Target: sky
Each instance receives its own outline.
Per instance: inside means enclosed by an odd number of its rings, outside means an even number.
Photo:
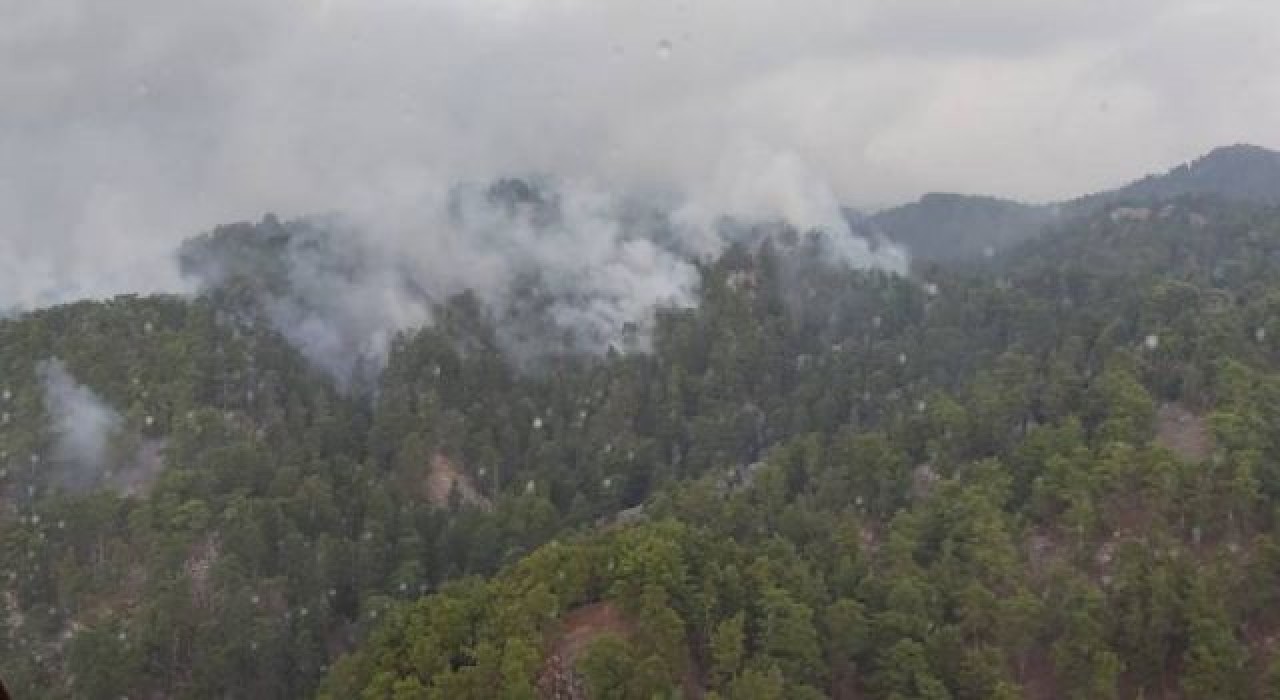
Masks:
[[[804,226],[829,220],[833,202],[872,207],[907,201],[929,191],[958,191],[1046,201],[1111,187],[1234,142],[1280,147],[1280,3],[1245,0],[1198,1],[784,0],[0,0],[0,309],[30,307],[87,295],[182,288],[168,257],[178,241],[222,222],[342,210],[380,223],[406,218],[453,183],[540,172],[618,192],[679,192],[694,213],[776,216]]]

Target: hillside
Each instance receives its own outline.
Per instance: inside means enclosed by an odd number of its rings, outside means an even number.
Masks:
[[[369,274],[368,261],[306,225],[268,220],[221,229],[185,248],[189,267],[207,270],[205,291],[194,297],[128,297],[67,305],[1,320],[0,572],[9,581],[0,618],[0,673],[20,697],[554,697],[558,690],[593,697],[650,697],[657,693],[731,697],[1254,697],[1279,678],[1271,640],[1280,628],[1280,603],[1265,583],[1280,573],[1280,472],[1280,348],[1280,210],[1213,198],[1181,198],[1138,217],[1122,206],[1070,221],[973,269],[938,266],[914,278],[832,264],[821,239],[771,225],[698,265],[697,304],[657,311],[647,351],[561,352],[532,367],[512,356],[493,308],[469,292],[431,301],[430,323],[389,338],[385,356],[317,353],[304,330],[363,322],[307,290],[350,290]],[[283,255],[301,256],[321,278],[290,276]]]
[[[807,327],[787,311],[777,337],[791,349],[778,352],[757,336],[746,352],[764,362],[748,372],[715,373],[719,392],[765,400],[739,381],[767,377],[784,401],[760,404],[769,438],[759,465],[685,472],[656,490],[645,510],[646,522],[558,538],[486,582],[466,582],[399,609],[362,650],[340,662],[326,683],[322,697],[595,697],[852,698],[1269,697],[1280,676],[1275,640],[1280,614],[1270,582],[1280,569],[1276,510],[1280,440],[1270,416],[1280,385],[1280,352],[1275,348],[1280,211],[1200,200],[1176,205],[1159,218],[1133,220],[1101,213],[1058,235],[1023,247],[992,276],[938,273],[936,296],[918,297],[895,315],[890,297],[873,293],[871,323]],[[537,683],[546,656],[561,646],[567,624],[603,604],[622,612],[621,632],[600,637],[577,660],[561,695]],[[854,283],[840,295],[849,304],[874,288]],[[816,331],[825,348],[793,356]],[[824,388],[807,396],[810,376]],[[769,269],[765,254],[748,269]]]
[[[1029,205],[997,198],[940,193],[923,195],[918,201],[876,213],[870,221],[894,241],[906,245],[915,258],[929,261],[952,260],[976,260],[988,257],[1034,235],[1056,218],[1051,207]]]
[[[0,1],[0,700],[1280,700],[1280,150],[1280,2],[955,2],[839,2],[815,8],[772,0],[629,2],[497,0]]]
[[[1162,174],[1148,176],[1118,188],[1045,205],[1031,205],[997,198],[940,193],[927,194],[917,201],[875,213],[868,221],[891,240],[907,245],[917,262],[977,261],[1044,233],[1045,228],[1076,217],[1088,217],[1113,204],[1153,205],[1186,196],[1211,196],[1237,202],[1270,205],[1280,203],[1280,153],[1249,144],[1218,148],[1188,164],[1179,165]]]
[[[1083,197],[1072,201],[1069,205],[1091,210],[1108,203],[1125,200],[1134,201],[1165,200],[1187,195],[1212,195],[1235,201],[1269,204],[1280,204],[1280,153],[1253,145],[1239,144],[1217,148],[1189,163],[1177,166],[1160,175],[1150,175],[1117,189]]]

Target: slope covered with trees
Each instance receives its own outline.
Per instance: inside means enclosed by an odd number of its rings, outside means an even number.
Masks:
[[[271,325],[272,253],[285,231],[274,220],[214,235],[250,262],[195,299],[131,298],[76,304],[0,321],[4,513],[0,521],[0,575],[5,576],[0,673],[21,697],[363,697],[378,698],[607,697],[1260,697],[1280,686],[1270,644],[1278,626],[1280,443],[1275,410],[1280,389],[1280,211],[1206,198],[1153,205],[1144,217],[1113,209],[1073,222],[976,270],[926,266],[910,279],[830,265],[816,239],[774,226],[700,265],[699,305],[658,312],[649,352],[557,357],[532,370],[512,364],[498,338],[502,317],[468,293],[438,303],[430,326],[396,336],[371,387],[344,385],[316,367]],[[69,449],[65,406],[49,397],[52,362],[110,411],[93,460]]]
[[[852,697],[1273,697],[1280,667],[1271,648],[1275,625],[1277,434],[1267,414],[1278,379],[1272,324],[1279,222],[1273,210],[1247,210],[1207,200],[1184,200],[1148,221],[1100,215],[1009,257],[992,275],[950,275],[937,269],[917,299],[873,295],[875,314],[842,330],[817,293],[795,308],[777,293],[782,357],[745,375],[716,375],[730,387],[736,376],[781,382],[768,393],[787,397],[789,428],[769,436],[762,463],[743,470],[730,454],[702,475],[686,472],[660,487],[645,511],[649,521],[576,535],[545,546],[488,582],[466,581],[397,611],[362,650],[341,662],[325,684],[327,697],[660,697],[703,694],[729,698]],[[1162,440],[1161,406],[1183,407],[1187,431],[1203,420],[1213,444],[1202,453]],[[628,622],[584,631],[575,612],[604,605]],[[851,304],[878,284],[852,276],[842,301]],[[586,633],[591,642],[567,660],[553,653]],[[770,303],[750,309],[750,329],[768,325]],[[770,358],[769,341],[756,337],[748,356]],[[749,269],[768,269],[768,253],[750,257]],[[767,427],[786,420],[762,405]],[[794,355],[812,338],[825,349]],[[822,390],[803,399],[810,376]]]

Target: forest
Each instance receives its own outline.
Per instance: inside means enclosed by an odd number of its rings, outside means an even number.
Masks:
[[[273,219],[217,229],[187,250],[227,250],[241,262],[196,296],[129,296],[57,306],[0,320],[0,675],[17,698],[555,698],[763,700],[777,698],[1280,698],[1280,208],[1184,194],[1163,200],[1126,199],[1056,222],[1041,235],[973,261],[919,263],[906,275],[833,264],[815,233],[767,225],[698,265],[697,305],[657,311],[646,347],[542,354],[533,362],[513,362],[504,338],[510,315],[465,291],[436,303],[430,323],[392,337],[383,364],[339,382],[271,324],[279,246],[298,230]]]

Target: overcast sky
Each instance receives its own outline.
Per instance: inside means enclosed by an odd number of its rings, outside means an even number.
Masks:
[[[899,202],[938,189],[1047,200],[1109,187],[1235,141],[1280,147],[1280,3],[1269,1],[1174,2],[1169,0],[1085,1],[620,0],[0,0],[0,306],[29,306],[89,293],[172,288],[172,269],[157,263],[178,240],[220,222],[341,209],[386,209],[455,181],[508,173],[549,172],[617,190],[653,187],[682,191],[710,210],[775,199],[783,216],[817,196],[865,206]]]

